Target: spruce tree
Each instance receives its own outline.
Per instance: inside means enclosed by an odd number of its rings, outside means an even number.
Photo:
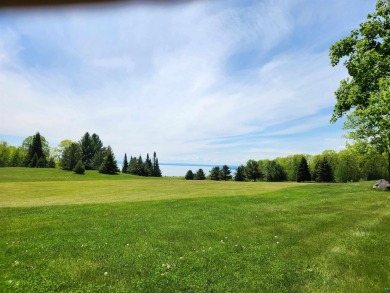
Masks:
[[[144,163],[141,155],[140,155],[137,160],[136,167],[135,165],[136,170],[135,171],[135,175],[141,176],[145,176],[145,172]]]
[[[123,161],[122,173],[128,173],[129,165],[127,160],[127,156],[126,153],[125,153]]]
[[[82,157],[82,161],[85,166],[86,169],[89,170],[94,169],[94,167],[92,162],[93,156],[94,158],[96,148],[95,147],[94,142],[88,132],[86,132],[81,139],[79,143],[80,144],[83,156]]]
[[[129,174],[136,175],[137,158],[136,160],[136,158],[131,156],[129,163],[128,172]]]
[[[320,182],[333,182],[334,180],[333,170],[332,169],[326,158],[321,158],[316,164],[314,174],[315,172],[315,181]]]
[[[237,168],[234,180],[237,181],[245,181],[246,178],[245,173],[245,166],[241,165]]]
[[[152,169],[153,171],[152,170],[153,177],[161,177],[162,175],[162,173],[159,166],[158,159],[156,155],[156,152],[154,152],[153,157]]]
[[[297,182],[300,182],[311,181],[311,177],[307,161],[305,157],[302,157],[297,169]]]
[[[62,169],[72,171],[79,160],[82,160],[82,152],[81,148],[79,144],[74,142],[64,148],[60,161],[60,165]]]
[[[117,163],[115,159],[114,154],[110,146],[108,146],[107,149],[107,151],[102,164],[99,169],[99,172],[104,174],[108,174],[112,175],[117,174],[118,171],[119,173],[119,167],[118,169]]]
[[[221,180],[221,171],[219,166],[217,166],[213,167],[210,171],[210,179],[213,180],[217,181]]]
[[[28,167],[32,168],[36,168],[37,167],[38,159],[39,161],[37,154],[35,153],[33,157],[28,166]]]
[[[152,162],[149,156],[149,155],[148,153],[144,164],[145,171],[144,172],[145,174],[143,175],[148,176],[153,176],[154,173],[153,170]]]
[[[194,175],[192,171],[193,170],[188,170],[185,176],[185,179],[188,180],[193,180],[194,179]]]
[[[198,180],[205,180],[206,178],[205,174],[203,170],[204,169],[200,169],[196,172],[195,179]]]
[[[45,162],[44,166],[45,164],[46,166],[46,157],[43,151],[42,145],[41,136],[39,132],[37,132],[32,138],[31,144],[29,145],[27,154],[24,161],[24,165],[27,167],[36,167],[36,165],[39,159],[42,158],[42,163]],[[37,160],[34,159],[35,153],[37,156]]]
[[[226,165],[223,165],[221,171],[221,176],[222,180],[225,180],[226,181],[231,179],[232,177],[230,168]]]
[[[154,177],[162,177],[162,173],[159,166],[158,158],[156,158],[156,162],[153,170]]]
[[[81,160],[79,160],[75,166],[73,170],[76,174],[80,174],[81,175],[85,173],[85,167]]]
[[[261,178],[263,174],[261,172],[258,163],[254,160],[248,160],[247,164],[245,168],[245,172],[248,179],[254,181],[255,183],[257,179]]]
[[[47,163],[44,157],[40,157],[37,162],[36,167],[39,168],[45,168],[47,167]]]

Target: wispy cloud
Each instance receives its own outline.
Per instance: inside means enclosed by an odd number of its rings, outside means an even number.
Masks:
[[[320,1],[202,1],[164,7],[134,5],[90,11],[84,10],[39,11],[23,15],[13,14],[0,15],[0,103],[0,135],[28,136],[38,130],[55,144],[66,137],[77,141],[85,131],[98,132],[105,144],[110,144],[120,158],[126,152],[136,155],[157,151],[162,161],[198,163],[239,163],[251,158],[271,157],[292,152],[313,152],[325,146],[337,147],[340,142],[312,145],[312,138],[318,130],[331,139],[342,132],[328,124],[334,102],[333,93],[340,79],[346,75],[342,68],[329,67],[328,48],[335,39],[334,26],[342,23],[340,9],[347,7],[354,9],[343,15],[354,13],[360,18],[368,13],[367,6],[355,7],[352,0],[332,3]],[[317,46],[310,40],[319,40],[313,27],[321,31],[323,42]],[[299,143],[287,142],[294,134]]]

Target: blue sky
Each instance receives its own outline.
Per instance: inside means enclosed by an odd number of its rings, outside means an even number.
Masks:
[[[39,131],[55,147],[63,138],[78,141],[85,132],[97,133],[106,145],[111,145],[119,161],[126,152],[129,156],[157,152],[160,162],[203,164],[225,164],[238,165],[250,159],[272,158],[298,153],[316,154],[328,149],[340,150],[345,145],[341,122],[329,124],[335,100],[333,93],[347,73],[342,66],[331,68],[328,54],[330,46],[358,26],[375,7],[375,1],[359,0],[288,0],[222,1],[193,1],[175,5],[125,5],[0,12],[0,139],[18,146],[27,136]]]

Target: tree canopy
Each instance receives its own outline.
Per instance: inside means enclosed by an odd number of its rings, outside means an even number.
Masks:
[[[337,101],[333,112],[332,123],[347,113],[347,119],[344,128],[351,130],[348,137],[355,140],[363,142],[367,145],[372,145],[380,151],[388,155],[388,176],[390,181],[390,76],[390,5],[388,0],[378,0],[376,4],[376,10],[367,16],[367,20],[351,32],[350,35],[333,44],[330,49],[330,57],[332,66],[336,66],[339,62],[345,58],[344,65],[348,71],[349,77],[341,81],[339,87],[335,93]]]

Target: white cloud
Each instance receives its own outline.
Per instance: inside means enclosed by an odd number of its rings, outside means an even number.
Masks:
[[[85,131],[98,133],[105,144],[110,144],[120,160],[124,153],[136,155],[157,151],[161,161],[200,163],[231,163],[244,162],[249,158],[260,158],[293,152],[307,152],[298,146],[280,148],[281,141],[270,139],[266,135],[307,133],[320,126],[327,125],[326,116],[322,111],[334,105],[333,92],[345,70],[330,68],[326,50],[313,51],[308,47],[289,51],[288,41],[298,36],[295,30],[297,25],[295,9],[305,1],[264,1],[233,8],[228,6],[235,1],[214,3],[202,1],[184,5],[157,7],[130,6],[119,9],[84,11],[39,12],[19,18],[0,31],[2,38],[0,42],[0,135],[28,136],[38,130],[55,144],[66,137],[77,141]],[[230,59],[236,52],[254,50],[266,59],[237,74],[226,69]],[[302,121],[302,125],[297,125],[295,121]],[[219,9],[211,9],[214,4]]]

